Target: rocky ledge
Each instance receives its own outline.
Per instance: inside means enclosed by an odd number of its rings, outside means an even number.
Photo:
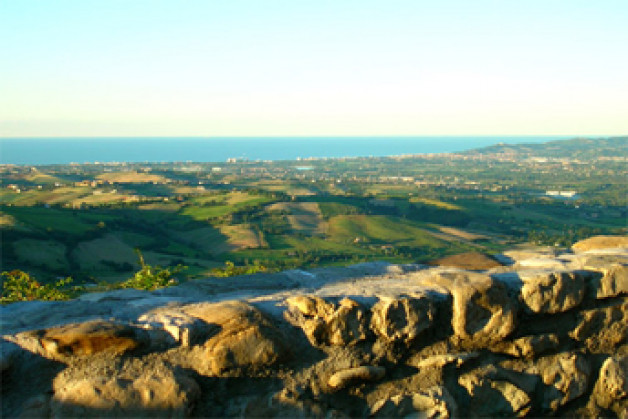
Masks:
[[[500,263],[487,269],[467,270],[453,267],[372,263],[351,266],[228,278],[209,278],[151,292],[131,290],[86,294],[72,301],[15,303],[1,308],[2,417],[166,416],[222,417],[227,416],[384,417],[414,415],[430,417],[482,416],[628,416],[628,237],[595,237],[562,252],[551,248],[517,249],[495,257]]]

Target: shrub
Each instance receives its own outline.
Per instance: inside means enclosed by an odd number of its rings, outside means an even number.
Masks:
[[[68,278],[62,279],[53,284],[48,284],[42,285],[27,273],[20,270],[2,272],[2,293],[0,299],[0,303],[5,304],[21,301],[44,300],[68,300],[79,290],[79,286],[67,290],[67,285],[72,282],[72,278]]]
[[[133,288],[143,290],[153,290],[179,284],[175,276],[188,267],[180,265],[180,264],[174,267],[162,268],[159,265],[154,267],[145,263],[142,253],[136,248],[136,252],[138,256],[139,263],[141,267],[139,271],[135,273],[133,277],[117,285],[116,288]]]

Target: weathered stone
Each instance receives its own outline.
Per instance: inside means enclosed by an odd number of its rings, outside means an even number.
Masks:
[[[514,416],[522,417],[526,415],[531,408],[531,399],[525,392],[513,384],[507,381],[494,380],[489,380],[473,374],[467,374],[459,377],[459,384],[466,389],[471,398],[469,409],[469,413],[473,416],[481,417]]]
[[[102,352],[117,355],[136,349],[146,343],[147,339],[142,330],[123,324],[107,321],[98,320],[62,326],[49,329],[20,333],[11,338],[15,343],[32,352],[37,353],[48,358],[62,360],[72,356],[87,356]]]
[[[594,274],[588,282],[589,286],[597,299],[601,299],[619,296],[628,294],[628,266],[616,263],[603,265],[593,264],[587,264],[586,268],[599,272],[598,276]]]
[[[368,331],[367,324],[367,314],[365,309],[358,303],[348,298],[343,298],[340,302],[338,307],[334,313],[327,319],[329,343],[333,345],[349,345],[366,339]]]
[[[612,409],[619,417],[628,407],[628,355],[616,356],[607,358],[600,369],[599,377],[596,383],[593,393],[593,397],[597,405],[606,409]]]
[[[198,365],[202,369],[207,369],[210,373],[218,374],[228,370],[256,369],[269,366],[285,357],[288,353],[283,336],[260,311],[248,304],[236,301],[229,301],[221,303],[201,303],[183,307],[185,313],[219,329],[217,333],[211,336],[204,344],[205,358],[204,365]]]
[[[348,298],[343,298],[337,305],[314,296],[298,296],[286,300],[289,309],[286,313],[286,319],[295,326],[301,327],[309,341],[315,346],[328,345],[350,345],[366,339],[368,333],[367,322],[367,311],[363,306]]]
[[[179,344],[184,347],[203,342],[212,334],[217,330],[217,326],[211,326],[202,320],[184,313],[180,308],[159,308],[144,314],[138,318],[138,325],[148,331],[152,346],[169,346],[173,344]]]
[[[188,414],[193,403],[201,393],[196,381],[187,376],[162,365],[144,370],[114,371],[104,375],[100,374],[78,376],[73,370],[67,370],[58,375],[53,381],[54,393],[51,405],[53,417],[83,417],[88,416],[111,417],[183,417]]]
[[[510,297],[507,287],[503,283],[485,275],[460,272],[443,272],[431,278],[431,282],[444,287],[453,295],[453,314],[452,323],[455,335],[464,340],[470,341],[479,346],[502,340],[512,333],[516,326],[518,308],[515,300]]]
[[[589,380],[590,369],[589,365],[584,356],[573,353],[563,353],[558,355],[544,358],[539,362],[538,367],[544,384],[552,387],[559,393],[548,391],[544,392],[543,407],[554,410],[581,396],[586,392]]]
[[[535,272],[531,274],[525,272],[520,275],[523,282],[523,286],[521,290],[521,297],[526,307],[531,311],[535,313],[547,313],[552,314],[567,311],[579,305],[582,301],[585,293],[584,280],[582,276],[575,272]]]
[[[415,339],[424,331],[432,325],[435,312],[434,306],[427,296],[415,297],[383,298],[372,307],[371,328],[375,333],[386,341],[395,342],[399,341],[408,343]]]
[[[43,394],[41,394],[36,396],[29,398],[24,404],[21,409],[20,418],[50,418],[50,396]]]
[[[602,308],[583,311],[578,314],[578,324],[568,335],[578,341],[584,343],[588,350],[594,353],[604,352],[607,353],[612,353],[617,346],[628,341],[628,300],[624,302]]]
[[[628,248],[628,236],[595,236],[576,242],[572,247],[573,251],[582,252],[593,250],[613,248]]]
[[[509,342],[502,342],[496,345],[493,349],[494,351],[503,353],[517,357],[531,358],[547,352],[555,350],[558,348],[559,342],[558,335],[549,333],[551,334],[544,334],[522,337]]]
[[[445,387],[439,386],[434,386],[424,391],[418,392],[411,395],[399,395],[378,401],[373,406],[371,410],[371,415],[375,417],[389,418],[392,417],[406,417],[439,418],[445,419],[457,417],[457,405],[454,399],[449,393]]]
[[[351,368],[342,370],[335,373],[330,377],[327,384],[332,390],[338,390],[347,387],[349,384],[360,381],[373,381],[378,380],[384,377],[386,371],[383,367],[373,366],[361,366],[359,367]]]
[[[19,346],[12,342],[4,340],[0,340],[0,373],[3,373],[11,367],[16,357],[21,350]]]
[[[468,352],[464,353],[456,354],[451,354],[435,355],[419,360],[416,367],[420,370],[426,368],[441,368],[449,364],[453,364],[457,367],[461,366],[468,361],[479,357],[480,353],[478,352]]]

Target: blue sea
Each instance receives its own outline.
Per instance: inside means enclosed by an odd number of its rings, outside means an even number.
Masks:
[[[539,143],[569,137],[549,136],[472,136],[424,137],[207,137],[121,137],[47,138],[0,138],[0,164],[36,165],[105,162],[219,162],[232,158],[255,160],[293,160],[299,158],[326,158],[380,156],[457,152],[502,143],[514,144],[525,143]]]

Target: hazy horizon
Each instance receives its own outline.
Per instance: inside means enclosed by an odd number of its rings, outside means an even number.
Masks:
[[[0,138],[119,137],[314,137],[451,136],[616,136],[628,133],[628,55],[623,53],[628,42],[628,2],[618,0],[586,1],[493,1],[340,0],[319,2],[234,0],[230,2],[153,0],[58,0],[51,2],[24,0],[3,0],[0,16],[0,47],[4,53],[0,73]]]

